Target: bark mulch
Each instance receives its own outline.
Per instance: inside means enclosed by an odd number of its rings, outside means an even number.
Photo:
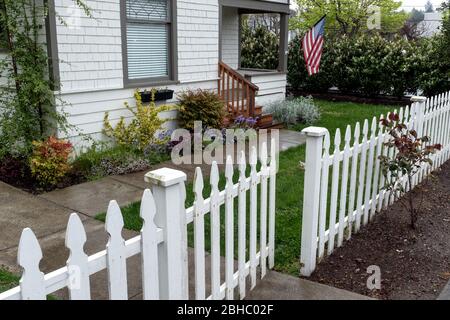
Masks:
[[[380,299],[436,299],[450,278],[450,160],[433,174],[422,184],[412,191],[415,197],[416,204],[422,201],[422,208],[415,231],[409,225],[409,214],[400,203],[396,203],[386,210],[378,214],[371,223],[364,227],[340,248],[318,265],[310,280],[315,281]],[[369,276],[366,269],[372,265],[379,266],[381,270],[381,290],[368,290],[367,285],[367,280]]]

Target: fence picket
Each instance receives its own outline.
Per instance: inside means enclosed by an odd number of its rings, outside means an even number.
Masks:
[[[22,267],[23,271],[20,281],[21,297],[24,300],[45,300],[46,298],[44,280],[44,275],[39,268],[39,264],[42,259],[42,251],[34,232],[29,228],[25,228],[22,232],[18,249],[18,264]]]
[[[359,170],[359,181],[357,199],[356,216],[355,231],[359,231],[361,223],[362,209],[364,189],[364,184],[366,165],[367,143],[368,125],[368,121],[366,118],[363,125],[363,135],[361,148],[361,152]]]
[[[375,149],[375,137],[377,126],[377,121],[376,117],[373,117],[371,127],[371,131],[369,143],[369,148],[367,166],[366,183],[365,188],[364,211],[364,225],[368,224],[369,216],[370,205],[371,195],[371,189],[373,174],[373,168]]]
[[[226,160],[226,166],[225,170],[226,184],[225,191],[226,195],[225,206],[225,239],[226,243],[225,247],[226,269],[225,275],[226,283],[226,297],[228,300],[232,300],[234,295],[234,228],[234,221],[233,182],[233,165],[231,156],[228,156]]]
[[[108,242],[106,246],[107,250],[107,260],[108,280],[109,296],[110,300],[127,300],[128,296],[127,281],[126,258],[125,251],[125,241],[122,236],[122,231],[124,223],[120,208],[116,201],[112,200],[108,207],[105,224],[105,228],[109,236]]]
[[[339,178],[340,158],[339,160],[341,139],[339,127],[336,131],[334,142],[333,166],[332,177],[331,195],[330,204],[329,234],[328,239],[327,253],[329,255],[333,252],[336,232],[336,228],[335,227],[336,223],[337,207],[338,201],[337,201],[339,185]]]
[[[375,164],[375,168],[374,172],[372,190],[370,219],[373,219],[376,213],[377,207],[377,195],[381,194],[381,189],[379,185],[380,173],[380,158],[382,150],[384,133],[383,132],[383,127],[380,121],[378,121],[378,134],[376,140]],[[383,119],[383,115],[380,115],[380,120]]]
[[[245,275],[246,267],[246,201],[247,191],[248,185],[246,175],[246,161],[245,152],[241,151],[239,163],[239,186],[238,207],[238,222],[239,226],[238,231],[238,258],[239,280],[239,285],[240,299],[244,299],[246,295],[246,273]]]
[[[251,169],[250,178],[251,178],[250,185],[250,265],[251,287],[252,290],[256,285],[256,269],[257,263],[256,259],[257,245],[257,178],[258,180],[256,168],[257,160],[257,154],[256,149],[254,146],[251,151],[250,158],[250,165]]]
[[[270,166],[269,168],[270,172],[269,193],[269,268],[272,269],[275,263],[275,221],[276,199],[276,175],[277,171],[276,154],[276,142],[274,138],[271,141]]]
[[[141,231],[141,261],[142,265],[141,267],[143,287],[143,300],[159,300],[159,286],[158,251],[157,228],[154,220],[156,213],[156,205],[152,194],[150,190],[146,189],[143,194],[141,202],[140,215],[143,221],[143,225]]]
[[[260,251],[261,273],[261,278],[265,277],[267,270],[267,206],[267,198],[269,170],[267,166],[267,146],[266,142],[263,142],[262,145],[260,157],[261,169],[260,167],[261,179],[260,185],[261,189],[260,210]]]
[[[218,184],[219,182],[219,171],[218,166],[216,161],[214,161],[211,166],[210,181],[211,188],[210,201],[211,229],[211,283],[212,297],[215,301],[220,299],[220,283],[221,279],[220,272],[220,205],[219,201],[220,193]]]
[[[360,124],[358,121],[355,126],[353,140],[354,138],[352,157],[352,161],[350,183],[350,188],[348,208],[348,221],[347,240],[351,239],[352,232],[354,220],[355,202],[357,174],[358,163],[359,145],[360,128]]]
[[[194,211],[194,245],[195,267],[195,300],[204,300],[206,295],[205,290],[205,248],[204,225],[204,219],[203,210],[204,206],[203,189],[204,188],[203,177],[201,169],[197,167],[195,172],[194,183],[194,192],[195,196]]]
[[[322,161],[321,178],[320,193],[319,216],[319,232],[318,257],[319,261],[323,258],[325,249],[325,238],[326,224],[327,212],[328,190],[328,181],[330,156],[329,154],[330,142],[330,138],[328,130],[324,136],[323,145],[323,152]]]
[[[90,285],[89,278],[88,257],[84,250],[84,246],[86,242],[87,238],[85,230],[79,217],[75,212],[70,216],[68,224],[65,241],[65,245],[69,249],[70,254],[66,264],[69,272],[68,288],[70,300],[90,300]]]
[[[386,179],[380,167],[380,181],[379,186],[380,192],[377,205],[377,212],[381,212],[382,210],[386,195],[385,185]],[[387,131],[383,126],[382,130],[383,134],[382,145],[382,151],[381,153],[383,157],[387,157],[388,153],[388,148],[384,144],[387,140]],[[389,119],[389,117],[390,113],[388,112],[385,119]],[[380,122],[383,118],[383,115],[380,116]]]
[[[339,210],[339,218],[338,247],[342,246],[343,241],[344,237],[345,218],[347,198],[348,178],[349,162],[349,158],[351,154],[350,150],[351,130],[350,124],[346,129],[344,140],[345,141],[344,148],[342,164],[342,173],[341,190]]]

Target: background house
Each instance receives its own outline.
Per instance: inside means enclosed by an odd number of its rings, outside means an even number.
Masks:
[[[425,12],[423,21],[420,22],[418,28],[423,31],[422,36],[427,37],[431,37],[437,33],[440,32],[440,28],[442,25],[443,18],[442,16],[442,12],[437,11],[435,12]]]
[[[69,123],[76,127],[67,135],[74,143],[81,142],[80,133],[89,135],[95,139],[102,139],[103,116],[108,111],[113,125],[123,116],[131,118],[132,114],[124,108],[123,103],[127,101],[133,103],[134,89],[168,88],[179,92],[186,89],[219,89],[219,61],[223,62],[260,88],[256,104],[263,105],[274,99],[284,99],[286,83],[288,17],[290,13],[289,0],[258,1],[254,0],[91,0],[86,2],[93,10],[93,18],[85,17],[70,0],[53,0],[49,25],[49,50],[53,62],[53,75],[60,80],[59,92],[65,104],[57,107],[67,113]],[[280,15],[280,63],[277,70],[239,70],[240,38],[240,14],[271,13]],[[167,112],[163,117],[175,117],[174,112]],[[66,20],[66,24],[60,23],[59,16]],[[169,123],[173,128],[177,123]]]

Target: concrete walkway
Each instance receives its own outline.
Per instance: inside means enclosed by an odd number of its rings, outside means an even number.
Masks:
[[[144,181],[145,171],[121,176],[113,176],[36,196],[32,195],[0,182],[0,265],[6,266],[13,272],[20,273],[20,268],[17,264],[17,247],[23,228],[30,227],[34,231],[40,242],[43,252],[43,259],[40,265],[41,270],[45,273],[53,271],[65,265],[69,253],[64,244],[66,226],[70,213],[77,212],[82,220],[87,233],[86,253],[90,255],[105,249],[107,241],[107,235],[104,229],[104,224],[94,219],[98,213],[106,211],[109,201],[113,199],[123,206],[140,200],[143,191],[147,186]],[[357,297],[333,288],[314,284],[272,271],[249,298],[260,299],[274,299],[282,297],[291,298],[322,298]],[[139,299],[142,291],[141,286],[140,256],[135,256],[127,261],[129,297]],[[106,271],[102,271],[91,277],[92,299],[108,299]],[[303,138],[299,133],[281,129],[280,138],[280,150],[300,145],[304,142]],[[187,175],[189,182],[193,180],[195,165],[176,166],[171,161],[153,167],[149,171],[163,167],[168,167],[184,171]],[[123,230],[123,238],[128,239],[138,234],[135,231]],[[62,298],[67,298],[67,290],[62,290],[56,294]],[[193,296],[193,275],[190,279],[191,296]],[[209,174],[209,166],[204,166],[204,174]],[[189,269],[193,273],[192,264]],[[192,257],[188,260],[193,261]]]

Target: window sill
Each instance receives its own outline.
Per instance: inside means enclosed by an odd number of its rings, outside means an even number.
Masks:
[[[124,88],[128,89],[132,88],[137,89],[135,88],[155,87],[165,86],[172,85],[176,85],[180,83],[178,80],[169,80],[151,81],[147,81],[143,80],[142,82],[124,83]]]

